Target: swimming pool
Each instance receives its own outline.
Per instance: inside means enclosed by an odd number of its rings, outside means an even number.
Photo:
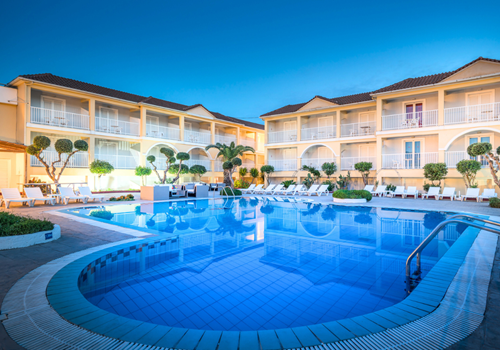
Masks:
[[[95,260],[80,273],[78,287],[87,300],[101,309],[127,318],[165,326],[205,330],[230,331],[264,330],[304,326],[349,318],[370,313],[398,303],[405,297],[404,269],[406,258],[440,221],[446,219],[447,213],[393,210],[378,208],[332,206],[281,200],[242,198],[225,202],[221,200],[184,201],[71,209],[66,212],[158,234],[155,238],[124,247]],[[422,266],[424,276],[455,241],[465,228],[450,225],[423,251]]]

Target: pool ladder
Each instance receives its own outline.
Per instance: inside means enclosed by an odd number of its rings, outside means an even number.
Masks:
[[[433,230],[415,250],[411,253],[406,262],[406,290],[407,294],[410,294],[412,290],[416,287],[421,279],[421,252],[446,225],[452,223],[458,223],[494,233],[500,234],[500,229],[496,229],[491,227],[478,225],[470,221],[460,220],[457,218],[466,218],[473,221],[480,221],[484,223],[494,225],[500,227],[500,223],[490,220],[480,218],[476,216],[465,214],[456,214],[458,215],[453,215],[444,221],[438,224]],[[415,272],[411,275],[411,263],[415,255],[417,258],[417,267]]]
[[[232,209],[233,204],[235,199],[236,199],[233,189],[229,186],[223,186],[225,187],[221,190],[223,191],[227,188],[228,188],[232,191],[231,192],[233,199],[230,206],[228,207],[226,207],[226,205],[229,199],[229,194],[225,199],[223,205],[221,208],[215,208],[215,192],[217,191],[213,191],[214,193],[212,197],[212,198],[214,202],[214,209]]]

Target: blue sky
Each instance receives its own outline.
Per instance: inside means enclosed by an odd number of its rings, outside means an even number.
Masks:
[[[0,30],[2,34],[2,53],[0,57],[0,83],[7,83],[18,75],[49,72],[58,75],[146,96],[153,96],[188,105],[201,103],[211,110],[235,117],[257,122],[260,115],[288,104],[304,102],[316,95],[335,97],[373,90],[406,78],[452,70],[480,56],[500,59],[500,30],[498,25],[499,1],[484,0],[479,4],[456,1],[383,2],[295,1],[122,1],[114,3],[89,1],[85,2],[67,1],[11,1],[3,3],[0,18]]]

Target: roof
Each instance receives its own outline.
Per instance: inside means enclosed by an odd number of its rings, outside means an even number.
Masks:
[[[453,71],[442,73],[413,78],[408,78],[391,85],[379,89],[375,91],[351,95],[334,98],[328,98],[316,95],[313,99],[318,98],[340,105],[356,103],[372,100],[372,95],[385,92],[414,88],[422,86],[430,85],[439,83],[453,75],[470,66],[479,61],[485,61],[497,63],[500,63],[500,60],[480,57]],[[262,115],[260,117],[296,112],[309,102],[299,103],[301,104],[288,105]]]
[[[186,112],[199,106],[205,108],[202,104],[186,105],[168,101],[151,96],[147,97],[104,87],[72,79],[57,76],[50,73],[43,73],[41,74],[34,74],[20,75],[19,77],[27,79],[78,90],[88,92],[137,103],[144,103],[156,106],[177,110]],[[210,112],[218,119],[244,125],[249,127],[264,130],[264,125],[226,116],[216,112]]]

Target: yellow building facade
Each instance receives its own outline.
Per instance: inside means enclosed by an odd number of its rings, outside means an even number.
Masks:
[[[362,188],[360,173],[353,169],[355,164],[362,161],[374,164],[369,178],[372,183],[415,186],[421,190],[424,183],[423,166],[428,163],[446,163],[449,169],[444,183],[464,193],[465,185],[461,175],[456,169],[456,164],[463,159],[470,159],[466,152],[468,145],[478,142],[490,142],[495,150],[500,144],[500,60],[479,58],[454,71],[417,78],[410,78],[375,91],[336,98],[315,97],[306,103],[286,106],[260,116],[265,122],[266,138],[265,151],[267,164],[273,165],[276,171],[273,176],[276,182],[291,178],[299,182],[308,174],[300,170],[303,165],[313,166],[319,170],[324,162],[336,162],[338,170],[334,176],[351,174],[355,188]],[[478,159],[484,166],[477,176],[479,188],[493,188],[490,171],[483,159]]]

